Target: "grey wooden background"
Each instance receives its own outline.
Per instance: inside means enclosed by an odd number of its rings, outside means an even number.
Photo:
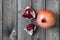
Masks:
[[[15,27],[19,27],[17,25],[17,13],[18,15],[17,10],[17,0],[3,0],[2,3],[3,8],[2,6],[3,9],[2,10],[3,17],[2,15],[3,22],[2,26],[3,24],[2,28],[3,26],[3,40],[10,40],[10,35],[12,31]]]
[[[2,0],[0,0],[0,40],[2,40]]]
[[[45,8],[45,0],[18,0],[18,12],[19,10],[18,17],[18,40],[59,40],[59,2],[60,0],[46,0],[46,9],[52,10],[56,15],[57,17],[57,22],[55,26],[54,24],[54,27],[47,29],[46,30],[41,28],[38,26],[37,25],[38,29],[35,35],[34,36],[30,36],[24,31],[24,27],[26,27],[31,21],[29,20],[25,20],[27,19],[22,18],[22,16],[21,16],[24,10],[27,6],[32,6],[32,8],[34,8],[37,13],[38,11]],[[36,24],[34,20],[34,23],[32,20],[33,23]]]
[[[30,36],[25,32],[24,29],[31,21],[23,18],[23,19],[21,15],[22,15],[23,12],[24,10],[26,8],[26,6],[32,6],[33,9],[35,9],[36,13],[40,10],[45,8],[45,0],[0,0],[0,40],[2,40],[3,37],[3,40],[10,40],[10,35],[13,29],[16,28],[17,31],[16,32],[18,37],[18,40],[59,40],[59,10],[60,10],[60,6],[59,6],[60,0],[46,0],[46,8],[52,10],[56,14],[56,17],[57,17],[57,22],[56,25],[54,25],[54,27],[45,30],[45,29],[43,29],[38,26],[37,25],[38,29],[34,36]],[[34,21],[32,23],[36,24],[36,22]],[[2,33],[2,32],[4,32]],[[4,34],[2,35],[2,34]],[[15,39],[16,39],[16,38]]]

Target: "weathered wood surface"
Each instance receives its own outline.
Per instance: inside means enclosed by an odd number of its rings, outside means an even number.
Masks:
[[[22,16],[21,16],[25,8],[26,8],[26,6],[32,6],[32,8],[34,8],[35,9],[36,13],[40,10],[45,8],[45,1],[42,0],[18,0],[18,33],[17,36],[18,36],[18,40],[59,40],[59,0],[47,0],[46,7],[48,9],[52,10],[56,15],[57,16],[57,22],[56,25],[55,24],[53,28],[46,29],[46,31],[38,26],[37,26],[38,27],[37,33],[36,32],[34,36],[30,36],[24,31],[24,29],[28,24],[32,22],[30,20],[27,20],[25,18],[22,18]],[[12,32],[12,30],[14,27],[17,27],[17,22],[16,21],[17,21],[17,5],[16,4],[17,1],[16,0],[3,0],[3,40],[10,40],[9,36],[10,37],[10,32]],[[1,32],[0,33],[2,33],[2,0],[0,0],[0,4],[1,6],[0,6],[0,27],[1,27],[1,29],[0,29]],[[32,23],[36,24],[34,20]],[[0,34],[1,35],[0,40],[2,40],[1,38],[2,37],[2,35]],[[45,34],[45,33],[47,33]],[[37,39],[38,38],[38,39]]]
[[[44,1],[42,0],[38,0],[38,3],[37,0],[31,0],[33,1],[29,0],[18,0],[18,13],[19,11],[18,16],[18,40],[45,40],[45,31],[44,33],[45,30],[41,28],[40,29],[37,25],[38,29],[37,33],[33,36],[29,36],[24,30],[25,27],[30,23],[32,22],[30,20],[26,20],[26,19],[22,17],[22,14],[24,10],[27,6],[31,6],[33,8],[38,11],[39,10],[46,8],[44,7],[45,3],[43,3]],[[35,7],[35,2],[37,2],[36,5]],[[43,4],[42,6],[42,2]],[[40,5],[37,5],[38,4]],[[36,8],[36,6],[37,6],[37,7]],[[34,22],[34,24],[35,24],[35,23]]]
[[[56,15],[57,19],[56,25],[53,26],[53,28],[50,28],[46,30],[46,40],[59,40],[59,10],[60,6],[59,8],[59,2],[60,0],[47,0],[46,4],[46,8],[53,11]]]
[[[45,9],[45,0],[32,0],[31,6],[33,7],[36,13],[37,14],[39,10]],[[36,34],[33,36],[32,40],[46,40],[46,39],[45,36],[46,38],[45,33],[45,29],[40,28],[37,24],[37,29],[38,29]],[[36,23],[33,19],[32,23],[36,24]],[[33,21],[34,21],[34,22],[33,23]]]
[[[28,35],[24,30],[24,29],[30,22],[30,20],[26,20],[25,18],[22,18],[22,14],[24,10],[26,7],[27,6],[31,6],[31,0],[18,0],[18,40],[31,40],[31,36]]]
[[[27,19],[22,18],[22,16],[21,16],[26,6],[32,6],[32,8],[34,8],[36,12],[36,13],[40,10],[45,8],[45,1],[43,0],[18,0],[18,40],[55,40],[59,40],[59,0],[46,0],[46,8],[53,11],[56,15],[57,17],[57,21],[56,25],[53,26],[55,27],[50,28],[45,30],[41,28],[38,26],[36,27],[38,27],[38,31],[37,32],[34,36],[30,36],[24,31],[24,27],[26,27],[30,22],[30,20],[25,20]],[[35,20],[34,22],[33,20],[32,23],[36,24]],[[38,38],[39,39],[37,39],[37,38]]]
[[[16,24],[17,19],[16,21],[17,17],[17,9],[16,0],[3,0],[3,40],[10,40],[10,38],[9,38],[12,31],[14,27],[17,27]],[[1,4],[1,0],[0,2]]]
[[[0,0],[0,40],[2,40],[2,0]]]

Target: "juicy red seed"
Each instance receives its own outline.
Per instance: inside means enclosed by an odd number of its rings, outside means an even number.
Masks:
[[[34,30],[35,25],[34,24],[30,24],[27,26],[27,30],[32,30],[30,29]]]
[[[25,18],[28,18],[29,19],[34,17],[30,14],[32,11],[31,7],[30,9],[29,7],[28,10],[27,8],[22,16]],[[27,12],[28,12],[28,13],[27,14]]]
[[[32,15],[28,14],[29,15],[26,14],[21,15],[25,18],[30,18],[28,19],[33,18]]]
[[[24,14],[22,16],[26,18],[30,18],[29,19],[34,17],[30,14],[30,10],[27,10],[26,10]],[[26,12],[28,11],[28,13]]]

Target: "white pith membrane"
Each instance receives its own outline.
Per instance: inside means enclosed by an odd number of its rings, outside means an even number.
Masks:
[[[28,6],[27,5],[26,9],[32,8]]]
[[[35,12],[33,10],[30,14],[34,17],[32,18],[35,18]]]

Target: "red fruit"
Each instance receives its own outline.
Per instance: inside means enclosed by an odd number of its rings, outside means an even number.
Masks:
[[[49,10],[40,10],[38,13],[36,21],[39,26],[43,28],[49,28],[53,26],[56,22],[56,18],[53,12]]]
[[[29,35],[33,35],[34,31],[36,30],[36,26],[35,25],[31,23],[32,24],[30,24],[26,27],[24,29]]]
[[[31,18],[35,18],[35,13],[33,9],[29,7],[26,7],[26,8],[22,16],[25,18],[30,19]]]

